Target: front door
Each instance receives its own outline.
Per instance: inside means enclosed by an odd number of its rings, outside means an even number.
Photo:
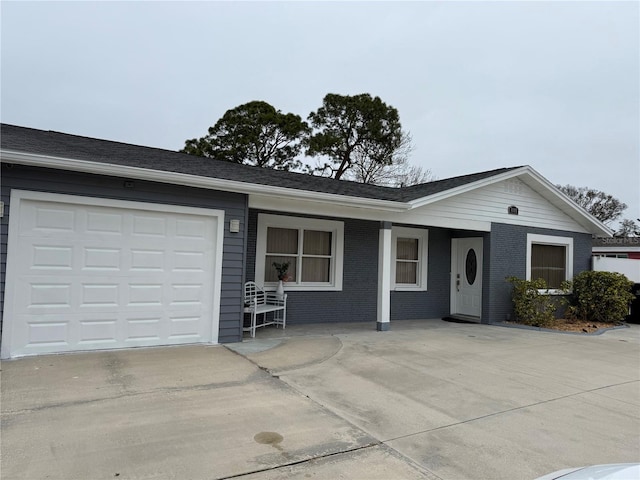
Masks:
[[[482,297],[482,291],[483,239],[478,237],[464,238],[452,239],[452,274],[451,313],[476,317],[481,317]]]

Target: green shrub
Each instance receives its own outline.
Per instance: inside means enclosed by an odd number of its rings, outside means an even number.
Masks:
[[[635,297],[631,292],[632,282],[625,276],[619,273],[599,271],[584,271],[575,276],[572,281],[564,283],[563,290],[572,291],[570,305],[567,309],[566,315],[570,318],[589,321],[596,321],[612,323],[621,322],[628,313],[629,306]]]
[[[555,324],[555,312],[557,309],[557,304],[552,296],[547,293],[548,289],[546,282],[542,279],[537,279],[532,281],[524,280],[514,277],[508,277],[507,279],[513,286],[512,296],[516,321],[523,324],[539,327],[547,327]]]

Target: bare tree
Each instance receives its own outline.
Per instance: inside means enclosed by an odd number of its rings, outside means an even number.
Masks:
[[[558,188],[584,209],[603,223],[608,224],[618,219],[627,207],[627,205],[616,198],[602,191],[586,187],[577,187],[570,185],[561,186],[557,185]]]
[[[640,227],[637,223],[630,219],[625,219],[620,222],[619,230],[615,232],[614,237],[629,237],[640,236]],[[637,220],[640,222],[640,219]]]
[[[354,152],[354,161],[351,169],[344,178],[362,183],[396,187],[406,186],[429,182],[434,180],[434,176],[430,170],[426,170],[419,166],[410,164],[409,157],[413,150],[412,136],[407,132],[403,132],[401,142],[399,146],[393,154],[391,164],[383,164],[372,160],[370,156],[361,154],[358,151]]]

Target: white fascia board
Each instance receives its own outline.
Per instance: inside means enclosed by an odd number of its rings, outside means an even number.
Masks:
[[[309,201],[298,201],[294,203],[285,198],[268,197],[260,195],[250,195],[248,205],[252,209],[258,209],[286,213],[295,213],[307,215],[324,216],[340,218],[354,218],[375,221],[387,221],[397,224],[403,224],[424,227],[436,227],[458,229],[462,230],[491,231],[491,222],[465,219],[458,219],[442,216],[422,215],[418,218],[410,211],[397,212],[396,211],[340,205],[334,203],[330,205]]]
[[[529,185],[541,194],[551,202],[555,204],[554,200],[558,201],[561,205],[566,207],[566,210],[561,208],[564,212],[573,218],[582,225],[591,233],[600,237],[612,237],[614,231],[601,222],[576,203],[563,192],[532,168],[527,166],[527,174],[545,188],[544,193],[534,186]]]
[[[397,212],[407,211],[410,207],[405,202],[400,202],[331,194],[322,192],[317,192],[265,185],[165,171],[147,169],[136,167],[42,155],[6,150],[0,150],[0,161],[7,163],[58,169],[87,173],[114,176],[201,188],[247,194],[256,194],[278,198],[287,198],[293,200],[306,200],[323,203]]]
[[[523,167],[506,172],[453,188],[408,202],[411,209],[417,208],[446,199],[455,196],[480,188],[520,175],[530,167]]]
[[[499,182],[516,177],[530,178],[529,186],[560,208],[553,200],[567,208],[562,210],[587,229],[590,233],[600,236],[609,237],[613,236],[613,231],[586,211],[531,167],[525,166],[500,174],[432,195],[409,202],[410,208],[413,209],[439,201]]]
[[[591,248],[593,253],[631,253],[640,252],[640,246],[623,246],[619,247],[611,246],[595,246]]]

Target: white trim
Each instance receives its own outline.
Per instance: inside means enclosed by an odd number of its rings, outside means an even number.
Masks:
[[[527,171],[531,167],[525,166],[505,172],[501,174],[494,175],[480,180],[462,185],[458,187],[451,188],[435,194],[419,198],[408,202],[412,209],[417,208],[458,195],[499,182],[511,178],[527,173]]]
[[[526,279],[531,281],[531,264],[532,244],[536,244],[560,246],[564,246],[566,250],[565,260],[566,276],[565,280],[571,280],[573,277],[573,258],[574,254],[573,241],[573,237],[566,237],[547,235],[527,233],[526,260]],[[555,289],[549,289],[548,293],[557,293],[561,290]]]
[[[458,314],[467,315],[480,319],[482,315],[483,289],[484,259],[484,237],[460,237],[451,239],[451,257],[450,280],[450,313],[453,315]],[[458,284],[458,275],[462,278],[465,272],[459,270],[459,264],[460,260],[459,256],[463,251],[461,244],[468,241],[478,243],[477,250],[478,263],[477,278],[478,283],[477,286],[480,296],[480,310],[478,315],[471,315],[462,311],[458,304],[459,297]]]
[[[427,291],[428,267],[428,229],[411,228],[403,227],[392,227],[391,266],[391,272],[390,281],[391,289],[395,291]],[[417,277],[418,283],[414,285],[400,284],[395,283],[396,272],[397,238],[410,238],[418,240],[418,268]]]
[[[11,210],[13,210],[14,198],[19,201],[24,200],[47,201],[87,206],[112,207],[127,209],[132,209],[161,212],[166,212],[217,217],[224,218],[224,211],[202,208],[160,203],[153,203],[142,201],[121,200],[109,198],[53,193],[34,191],[13,189],[11,192]]]
[[[590,232],[599,236],[612,237],[613,231],[582,208],[532,168],[528,166],[517,168],[457,187],[407,202],[374,199],[320,192],[258,184],[180,173],[106,163],[27,153],[10,150],[0,150],[0,160],[6,162],[89,173],[123,177],[239,193],[248,194],[250,203],[252,195],[259,195],[273,199],[284,198],[288,200],[306,200],[330,206],[356,207],[362,209],[383,212],[395,212],[402,213],[511,178],[517,177]],[[291,210],[296,211],[295,205],[291,204]]]
[[[590,232],[609,238],[613,235],[613,231],[586,211],[531,167],[529,165],[517,168],[476,181],[408,202],[411,209],[417,208],[493,184],[512,178],[518,177],[550,202],[557,208],[567,214]]]
[[[377,324],[390,323],[390,300],[391,278],[391,264],[393,263],[391,258],[392,242],[392,231],[387,228],[380,228],[379,234],[378,278],[377,301]]]
[[[224,211],[201,208],[123,200],[31,191],[12,189],[10,199],[9,234],[8,234],[5,282],[6,286],[4,301],[2,343],[0,358],[10,358],[13,327],[12,317],[15,292],[13,278],[17,260],[14,246],[19,240],[20,222],[21,218],[19,214],[22,201],[43,201],[90,206],[101,206],[130,209],[188,214],[212,217],[216,218],[217,222],[215,261],[213,276],[214,288],[212,300],[211,325],[211,334],[210,343],[218,344],[219,331],[224,231]]]
[[[458,250],[459,238],[452,238],[451,241],[450,268],[450,314],[455,314],[457,310],[456,279],[456,275],[458,267]]]
[[[374,199],[334,194],[252,183],[166,171],[121,165],[25,153],[13,151],[0,150],[0,161],[7,163],[12,163],[104,175],[115,176],[208,189],[212,189],[237,193],[252,194],[258,194],[276,198],[285,198],[291,200],[307,200],[334,205],[352,206],[399,212],[406,211],[410,208],[406,203],[394,201]]]
[[[547,188],[542,192],[538,189],[534,188],[555,206],[577,221],[584,226],[588,224],[589,228],[585,227],[591,233],[596,233],[600,236],[610,237],[613,236],[613,230],[608,227],[597,219],[576,203],[543,176],[529,166],[526,166],[528,177],[534,179],[537,184]],[[565,207],[570,211],[566,211],[550,199],[558,200]],[[575,214],[579,214],[580,220],[576,219]]]
[[[633,253],[640,252],[640,246],[624,246],[620,247],[610,246],[603,247],[599,246],[594,248],[593,246],[592,251],[594,254],[599,253]]]
[[[292,203],[291,199],[262,196],[264,195],[250,195],[248,205],[250,209],[257,209],[265,211],[279,212],[284,215],[289,215],[293,213],[311,216],[330,216],[334,218],[343,218],[369,220],[377,222],[386,221],[398,224],[417,225],[431,228],[435,227],[465,230],[483,231],[491,232],[491,221],[479,221],[466,218],[453,218],[421,212],[420,216],[416,216],[416,211],[408,211],[397,212],[386,210],[341,205],[336,201],[328,211],[326,204],[305,200],[298,200]]]
[[[332,232],[332,259],[331,280],[329,284],[308,284],[298,285],[286,282],[285,289],[289,291],[342,291],[343,278],[344,234],[344,222],[331,220],[284,216],[268,214],[259,214],[258,219],[256,245],[255,278],[257,283],[264,286],[265,290],[275,290],[276,283],[264,283],[267,231],[267,227],[272,227],[326,231]]]

